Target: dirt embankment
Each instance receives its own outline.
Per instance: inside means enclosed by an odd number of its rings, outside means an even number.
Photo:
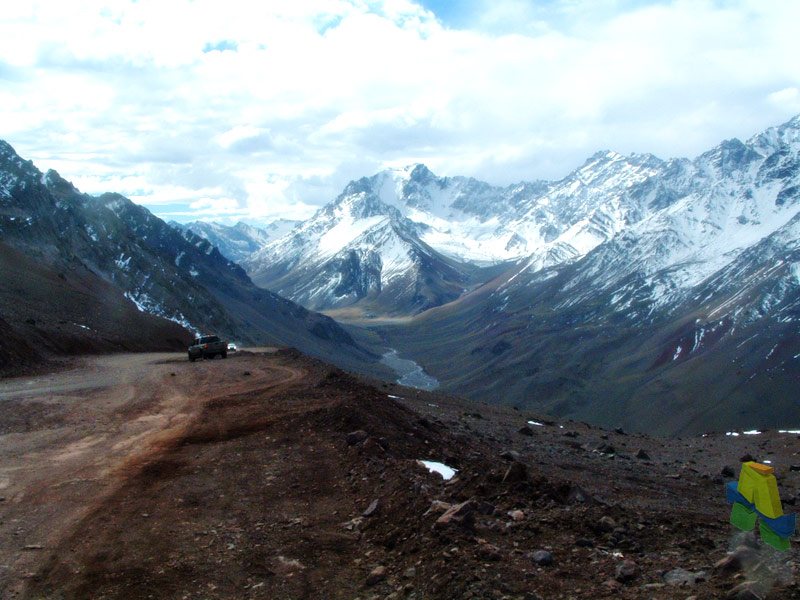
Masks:
[[[603,598],[716,598],[746,588],[765,598],[799,597],[794,552],[780,554],[735,531],[729,526],[720,473],[750,451],[757,460],[774,460],[787,510],[796,499],[800,475],[789,468],[800,450],[796,436],[782,433],[667,441],[600,430],[583,424],[546,422],[531,415],[356,378],[291,351],[190,363],[181,355],[125,355],[87,360],[79,369],[45,378],[0,382],[0,596],[12,598]],[[419,465],[418,459],[440,461],[458,470],[449,482]],[[735,564],[714,568],[741,541],[754,547]]]

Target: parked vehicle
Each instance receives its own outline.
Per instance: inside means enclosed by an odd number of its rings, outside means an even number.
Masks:
[[[227,349],[229,351],[236,352],[238,349],[235,343],[230,342],[229,344],[228,342]]]
[[[215,335],[207,335],[196,338],[188,350],[188,359],[193,362],[198,358],[209,359],[213,359],[216,355],[220,355],[223,359],[227,357],[228,344]]]

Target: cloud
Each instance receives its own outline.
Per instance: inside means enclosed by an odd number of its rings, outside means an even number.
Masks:
[[[800,4],[792,0],[672,1],[614,0],[468,0],[456,3],[443,0],[309,0],[255,4],[241,0],[166,0],[59,2],[14,3],[0,19],[0,132],[21,154],[45,168],[54,167],[87,192],[118,191],[154,209],[205,217],[306,217],[341,191],[347,181],[388,167],[423,161],[440,174],[477,176],[498,184],[564,176],[597,150],[652,152],[662,156],[695,156],[730,136],[746,137],[799,112],[800,70],[793,58],[794,23],[800,22]]]

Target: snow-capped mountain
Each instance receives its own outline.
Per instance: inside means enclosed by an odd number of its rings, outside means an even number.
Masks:
[[[582,265],[565,290],[583,290],[584,294],[595,295],[598,289],[613,291],[612,303],[624,309],[644,300],[652,302],[651,308],[670,307],[687,298],[694,287],[736,260],[741,253],[790,225],[800,208],[800,116],[783,126],[771,129],[744,143],[738,140],[728,140],[694,160],[671,160],[645,180],[632,186],[627,193],[628,203],[637,207],[640,218],[620,229],[619,233],[597,249]],[[537,256],[532,256],[522,268],[532,273],[542,268]],[[575,292],[570,302],[581,302],[580,293]]]
[[[221,254],[233,262],[240,262],[269,243],[289,233],[300,221],[280,219],[263,228],[253,226],[241,221],[232,226],[225,225],[215,222],[194,221],[189,223],[183,224],[172,221],[170,225],[182,231],[189,231],[205,239],[218,248]]]
[[[625,157],[612,152],[602,152],[562,181],[526,183],[500,188],[466,177],[438,178],[423,165],[388,171],[351,183],[338,198],[288,235],[249,257],[242,263],[256,283],[317,310],[368,302],[390,308],[390,312],[419,311],[458,298],[475,279],[476,269],[524,258],[541,268],[578,258],[643,216],[643,209],[628,193],[630,189],[653,175],[664,164],[650,155]],[[433,282],[434,292],[425,289],[425,282]]]
[[[242,263],[256,283],[315,310],[347,306],[360,302],[372,311],[379,303],[383,312],[414,313],[458,298],[463,292],[473,268],[461,265],[436,252],[420,238],[421,225],[404,216],[395,206],[388,204],[376,192],[376,178],[353,181],[336,200],[322,209],[286,236],[252,255]]]

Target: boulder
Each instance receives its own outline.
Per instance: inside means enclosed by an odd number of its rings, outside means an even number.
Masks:
[[[374,568],[369,574],[366,581],[367,586],[372,586],[384,580],[385,580],[387,574],[386,567],[381,565]]]
[[[444,529],[454,527],[458,528],[471,529],[474,524],[477,507],[476,502],[472,501],[468,501],[453,506],[445,512],[442,516],[438,518],[433,527],[436,530]]]

